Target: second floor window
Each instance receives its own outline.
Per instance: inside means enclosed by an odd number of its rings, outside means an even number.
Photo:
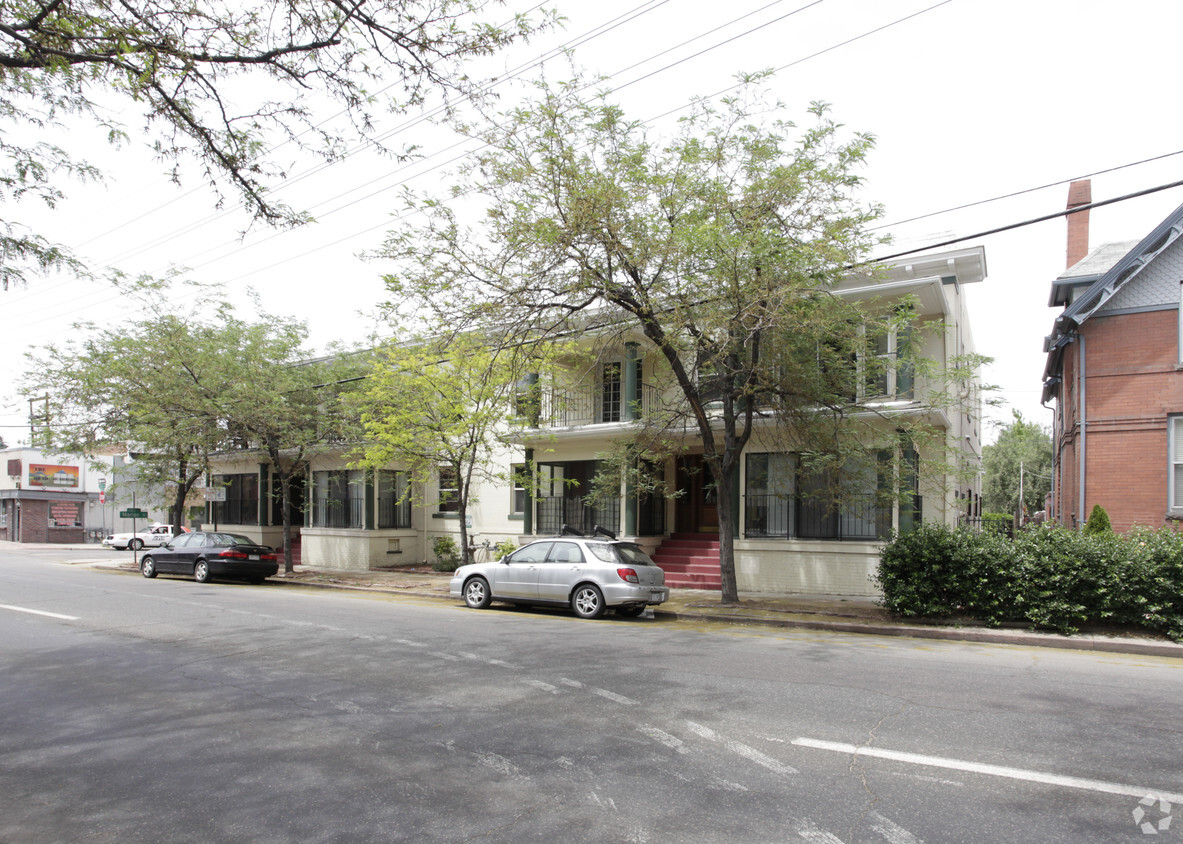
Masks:
[[[619,422],[622,418],[622,365],[618,362],[604,364],[602,377],[601,396],[601,412],[599,422]]]
[[[446,466],[439,466],[439,499],[437,511],[441,513],[458,513],[460,500],[458,477],[454,467]]]

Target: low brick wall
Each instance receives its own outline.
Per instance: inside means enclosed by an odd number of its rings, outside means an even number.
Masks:
[[[741,591],[793,594],[818,594],[866,597],[881,597],[882,593],[870,579],[877,569],[880,547],[879,543],[796,540],[736,540],[736,559],[737,587]]]

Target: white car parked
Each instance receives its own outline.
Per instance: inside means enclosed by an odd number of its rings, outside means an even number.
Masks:
[[[102,546],[123,550],[130,548],[136,550],[146,547],[159,547],[169,542],[173,535],[171,525],[157,523],[150,526],[147,530],[134,533],[122,533],[110,535],[102,540]]]

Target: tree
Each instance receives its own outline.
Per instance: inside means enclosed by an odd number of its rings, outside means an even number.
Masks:
[[[410,202],[429,221],[390,233],[383,252],[401,268],[386,279],[394,301],[432,308],[445,324],[517,324],[519,337],[552,337],[564,332],[616,342],[639,334],[652,346],[677,397],[666,412],[647,418],[640,451],[652,454],[658,443],[684,441],[660,433],[689,432],[711,474],[718,500],[724,601],[737,601],[734,561],[733,485],[745,446],[771,413],[816,470],[835,478],[868,462],[902,426],[882,426],[878,443],[852,433],[870,431],[869,411],[857,398],[856,379],[877,377],[876,368],[904,365],[874,355],[876,340],[911,323],[909,309],[860,307],[831,295],[833,285],[864,259],[875,239],[865,229],[878,210],[860,203],[858,169],[874,141],[866,134],[845,135],[822,104],[811,108],[813,123],[803,130],[770,116],[758,101],[760,77],[752,77],[718,108],[700,101],[673,139],[661,145],[604,98],[582,101],[578,81],[555,87],[541,86],[537,100],[472,132],[488,145],[463,171],[453,194],[484,205],[470,212],[437,198]]]
[[[1027,514],[1043,510],[1046,497],[1050,490],[1053,470],[1053,447],[1051,437],[1047,429],[1033,422],[1026,421],[1020,412],[1014,411],[1012,422],[1001,430],[996,443],[983,447],[983,506],[987,512],[1014,513],[1022,508]]]
[[[453,506],[459,518],[462,560],[471,561],[467,515],[481,481],[506,480],[504,468],[497,462],[511,442],[512,422],[519,413],[529,413],[531,393],[521,385],[528,373],[537,373],[543,364],[524,347],[474,334],[450,333],[401,342],[391,339],[378,350],[364,386],[347,399],[359,412],[365,436],[358,464],[376,468],[396,464],[406,468],[411,482],[408,495],[418,495],[418,503]],[[423,492],[439,479],[440,494],[429,501]]]
[[[144,317],[112,334],[88,323],[74,328],[84,338],[46,347],[38,354],[29,354],[30,366],[21,386],[26,395],[50,395],[51,442],[62,450],[93,453],[100,444],[123,443],[136,455],[139,481],[173,488],[173,527],[179,529],[189,491],[207,471],[212,453],[232,448],[257,447],[267,455],[282,498],[285,570],[291,572],[291,480],[303,474],[313,453],[355,439],[356,433],[337,398],[340,383],[363,365],[356,356],[341,353],[315,359],[306,346],[307,329],[304,323],[258,312],[257,322],[241,320],[230,305],[219,301],[217,288],[203,287],[203,297],[211,303],[205,312],[174,316],[168,284],[144,281],[125,284],[126,295],[142,304]]]
[[[552,22],[548,15],[537,23],[520,14],[501,27],[479,19],[484,11],[501,6],[500,0],[379,0],[375,2],[248,0],[235,4],[138,0],[115,4],[92,0],[0,0],[0,196],[6,201],[39,200],[51,207],[63,198],[62,177],[100,179],[100,171],[53,141],[67,118],[77,115],[106,129],[114,144],[129,138],[128,130],[110,116],[124,105],[141,113],[156,156],[172,166],[175,180],[182,160],[196,160],[211,183],[227,180],[253,215],[268,222],[292,225],[307,221],[306,215],[278,203],[268,191],[285,174],[274,153],[284,143],[332,159],[342,156],[351,139],[382,147],[372,130],[376,110],[401,111],[423,102],[430,91],[468,95],[480,87],[460,69],[467,58],[490,54]],[[37,233],[25,231],[7,211],[0,221],[0,271],[4,285],[23,283],[32,267],[66,267],[85,274],[82,262]],[[348,129],[334,129],[323,117],[325,102],[346,110]]]
[[[233,362],[228,386],[219,399],[219,412],[229,431],[267,454],[273,476],[279,482],[285,572],[292,573],[292,483],[306,474],[313,456],[323,450],[338,449],[356,440],[357,430],[354,419],[339,398],[345,386],[364,369],[365,357],[335,349],[327,356],[313,358],[306,346],[307,326],[302,322],[264,315],[253,324],[228,319],[217,354],[224,360]]]
[[[174,533],[180,529],[189,492],[208,470],[208,455],[226,443],[226,428],[217,410],[217,397],[227,388],[226,362],[217,357],[219,330],[212,314],[209,322],[177,317],[168,303],[167,285],[153,281],[121,282],[122,293],[139,304],[143,316],[112,334],[89,322],[73,325],[75,338],[61,344],[46,344],[40,351],[27,353],[28,366],[20,387],[25,396],[48,396],[47,421],[41,444],[70,453],[93,454],[102,446],[121,444],[135,456],[135,478],[146,487],[172,490],[171,508]]]

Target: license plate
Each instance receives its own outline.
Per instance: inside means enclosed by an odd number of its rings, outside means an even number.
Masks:
[[[658,591],[652,591],[650,594],[650,599],[653,601],[662,601],[662,593]]]
[[[253,555],[248,555],[248,559],[253,561],[257,561],[260,560],[260,555],[255,554]]]

